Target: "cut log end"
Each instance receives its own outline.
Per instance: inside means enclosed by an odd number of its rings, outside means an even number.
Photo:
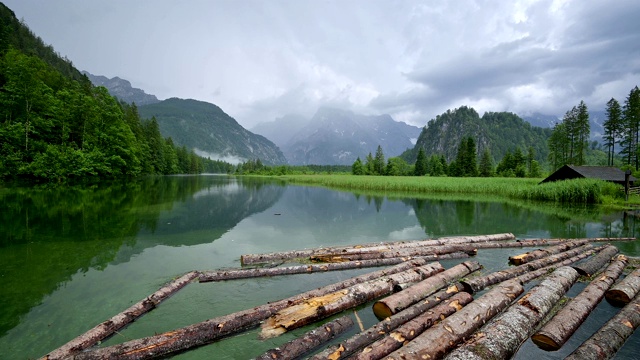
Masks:
[[[628,295],[628,294],[623,291],[614,289],[610,289],[605,293],[605,297],[607,301],[611,304],[615,306],[624,306],[624,305],[629,303],[631,300]]]
[[[555,341],[548,336],[543,334],[538,333],[538,334],[533,335],[531,338],[534,344],[535,344],[541,349],[547,351],[557,351],[560,347],[560,345]]]
[[[524,259],[528,254],[526,253],[524,254],[518,255],[509,257],[509,263],[513,265],[520,265],[524,263]]]
[[[381,320],[386,318],[392,316],[393,314],[392,310],[385,304],[379,301],[377,301],[373,306],[373,311],[377,318]]]

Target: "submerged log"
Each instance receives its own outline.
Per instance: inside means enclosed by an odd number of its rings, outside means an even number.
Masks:
[[[414,285],[374,303],[373,307],[373,311],[378,319],[383,319],[392,315],[404,309],[434,293],[454,281],[480,269],[481,265],[475,261],[469,261],[457,265],[443,272],[428,278]]]
[[[629,303],[640,291],[640,268],[638,268],[612,287],[605,293],[605,297],[609,302],[615,306],[622,306]]]
[[[568,360],[600,360],[609,359],[615,356],[616,352],[622,347],[624,343],[640,325],[640,296],[637,295],[632,301],[623,307],[621,311],[606,323],[595,333],[565,359]]]
[[[107,358],[130,359],[145,359],[162,356],[182,351],[218,340],[222,338],[256,326],[262,321],[282,309],[310,298],[323,295],[343,289],[353,285],[404,271],[428,263],[424,260],[416,259],[392,267],[353,277],[349,279],[274,302],[249,309],[218,317],[161,334],[139,339],[131,340],[120,344],[76,354],[76,359],[102,359]]]
[[[553,308],[563,297],[579,277],[578,272],[569,266],[564,266],[556,270],[501,314],[497,316],[475,333],[472,339],[450,353],[445,359],[449,360],[496,359],[510,359],[534,331],[540,322],[550,313]]]
[[[389,355],[386,359],[437,359],[442,357],[455,346],[467,338],[482,325],[504,309],[524,291],[518,280],[513,279],[497,285],[482,296],[427,330],[404,346]]]
[[[342,333],[354,325],[353,320],[348,316],[343,316],[306,333],[299,337],[285,344],[270,350],[255,359],[258,360],[291,359],[297,358],[311,351],[321,345],[327,342],[337,335]]]
[[[311,360],[322,360],[326,359],[333,360],[337,360],[346,358],[350,355],[376,341],[403,324],[413,319],[438,305],[444,300],[448,299],[463,290],[462,284],[457,283],[450,286],[446,289],[438,292],[418,303],[398,313],[387,318],[364,331],[359,333],[335,346],[330,347],[324,351],[312,357]]]
[[[555,351],[561,348],[588,316],[603,298],[605,292],[621,274],[628,261],[625,255],[619,255],[598,278],[594,280],[579,294],[571,300],[549,321],[538,331],[532,337],[532,341],[540,348],[547,351]]]
[[[591,258],[573,266],[582,276],[590,276],[598,272],[604,266],[611,261],[612,257],[616,255],[619,250],[613,245],[607,246],[595,256]]]
[[[439,263],[432,263],[420,267],[355,285],[345,289],[309,299],[279,311],[264,322],[260,335],[261,338],[269,338],[278,336],[288,331],[327,317],[339,312],[391,293],[395,285],[401,283],[418,281],[429,277],[445,270]]]
[[[510,264],[519,265],[552,255],[560,253],[574,248],[583,245],[589,241],[582,239],[584,240],[572,241],[563,244],[550,247],[543,249],[538,249],[533,251],[518,255],[510,256],[509,259]]]
[[[437,322],[458,311],[473,300],[473,296],[465,292],[460,292],[449,299],[445,300],[439,305],[406,323],[396,329],[382,339],[373,343],[369,346],[365,347],[362,351],[354,355],[349,359],[366,360],[375,360],[380,359],[403,346],[403,344],[414,339]]]
[[[73,355],[98,343],[141,316],[155,308],[158,304],[185,286],[197,277],[199,273],[195,271],[186,274],[174,280],[146,298],[142,300],[120,313],[93,328],[46,355],[42,358],[47,360],[63,359]]]

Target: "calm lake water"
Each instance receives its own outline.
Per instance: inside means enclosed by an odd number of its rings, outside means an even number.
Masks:
[[[154,177],[134,184],[102,186],[80,189],[0,189],[0,359],[26,359],[40,357],[151,294],[167,282],[188,271],[240,267],[240,254],[289,250],[332,245],[511,232],[519,238],[545,238],[633,236],[640,232],[640,223],[619,213],[603,213],[591,208],[561,208],[492,202],[440,199],[392,198],[289,185],[273,181],[212,176]],[[360,270],[232,281],[217,283],[192,283],[149,313],[102,344],[109,345],[166,331],[276,300],[373,270]],[[181,359],[246,359],[254,357],[317,326],[311,325],[274,339],[259,341],[256,329],[177,356]],[[565,357],[618,310],[603,302],[562,350],[545,354],[528,341],[515,357],[522,359],[556,359]],[[506,267],[508,256],[532,249],[481,250],[476,259],[490,272]],[[640,349],[640,336],[636,332],[618,355],[617,359],[634,359]],[[368,304],[357,309],[366,328],[376,322]],[[615,243],[627,255],[640,256],[640,243]],[[578,284],[570,290],[573,297],[585,284]],[[459,261],[442,261],[446,269]]]

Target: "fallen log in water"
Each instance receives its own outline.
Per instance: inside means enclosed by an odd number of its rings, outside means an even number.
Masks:
[[[269,338],[281,335],[285,332],[327,317],[342,311],[391,293],[396,284],[411,282],[416,282],[434,275],[444,270],[439,263],[432,263],[420,267],[355,285],[345,289],[309,299],[281,310],[265,321],[260,334],[261,338]]]
[[[515,303],[476,332],[473,338],[447,355],[446,360],[499,359],[509,359],[515,354],[521,345],[535,330],[537,326],[562,298],[579,277],[578,272],[569,266],[565,266],[557,269],[539,284],[533,288]]]
[[[299,250],[259,254],[247,254],[241,255],[241,262],[243,265],[265,263],[297,258],[307,258],[317,254],[338,254],[344,251],[350,251],[350,249],[369,249],[374,248],[378,251],[388,248],[397,248],[395,249],[405,248],[441,245],[449,243],[471,243],[483,241],[494,241],[515,239],[514,235],[510,233],[498,234],[474,236],[444,237],[446,238],[415,241],[406,241],[386,242],[365,244],[346,246],[341,246]]]
[[[299,337],[285,344],[273,349],[269,350],[262,355],[257,357],[256,360],[292,359],[295,359],[311,351],[317,347],[330,340],[337,335],[342,333],[354,325],[353,320],[348,316],[343,316],[306,333]]]
[[[416,304],[400,312],[385,319],[366,330],[355,335],[339,344],[335,345],[316,355],[310,358],[310,360],[325,360],[323,359],[336,360],[343,359],[374,342],[403,324],[433,308],[445,300],[462,291],[463,289],[462,284],[456,283],[443,290],[438,292]]]
[[[382,339],[371,344],[350,358],[356,360],[375,360],[380,359],[403,346],[403,344],[414,339],[437,322],[458,311],[473,300],[473,296],[465,292],[460,292],[449,299],[445,300],[439,305],[402,325]]]
[[[505,308],[525,290],[517,279],[513,279],[499,284],[495,286],[485,294],[472,302],[457,312],[430,328],[401,348],[390,354],[386,359],[436,359],[441,358],[455,346],[467,338],[481,326]]]
[[[512,264],[517,265],[521,265],[535,260],[566,251],[585,244],[589,241],[586,240],[580,240],[576,241],[572,241],[559,245],[549,247],[545,249],[538,249],[533,251],[518,255],[510,256],[508,261]]]
[[[569,258],[545,267],[535,270],[526,273],[517,277],[523,284],[525,284],[558,268],[564,266],[572,264],[578,261],[593,255],[605,248],[605,246],[603,245],[581,253]]]
[[[333,262],[351,261],[403,257],[438,256],[442,256],[446,254],[461,252],[473,255],[477,254],[476,244],[451,244],[449,245],[443,245],[422,247],[410,248],[393,249],[382,251],[370,251],[352,252],[341,254],[316,254],[309,257],[310,261],[334,263]]]
[[[640,325],[640,296],[637,295],[632,301],[623,307],[621,311],[606,323],[595,333],[564,360],[600,360],[609,359],[615,356],[616,352],[622,347],[624,343]]]
[[[373,306],[373,311],[378,319],[383,319],[392,315],[404,309],[434,293],[454,281],[480,269],[481,265],[475,261],[464,262],[449,269],[443,272],[428,278],[416,284],[383,299],[375,302]]]
[[[616,255],[619,251],[614,245],[607,246],[595,256],[591,258],[573,266],[577,270],[580,275],[585,276],[590,276],[598,272],[604,266],[611,261],[612,257]]]
[[[131,340],[120,344],[76,354],[76,359],[103,359],[107,358],[130,359],[145,359],[164,356],[173,353],[184,351],[191,348],[203,345],[256,326],[262,321],[280,310],[309,298],[323,295],[340,290],[359,283],[404,271],[416,267],[425,265],[427,261],[420,259],[416,259],[388,268],[357,276],[344,281],[313,290],[271,303],[249,309],[218,317],[161,334],[139,339]]]
[[[106,321],[98,325],[55,350],[42,357],[49,360],[63,359],[73,355],[96,344],[100,341],[106,338],[144,314],[153,309],[161,302],[185,286],[197,277],[199,273],[195,271],[183,275],[164,286],[154,293]]]
[[[640,268],[639,268],[632,272],[605,292],[605,298],[612,304],[616,306],[622,306],[629,303],[640,291]]]
[[[619,255],[598,278],[592,281],[585,289],[566,304],[557,314],[532,336],[532,341],[540,348],[547,351],[555,351],[561,348],[588,316],[603,298],[605,292],[621,274],[628,261],[625,255]]]

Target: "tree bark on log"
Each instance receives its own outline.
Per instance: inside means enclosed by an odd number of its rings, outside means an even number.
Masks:
[[[613,306],[623,306],[631,301],[640,291],[640,268],[632,272],[605,292],[605,297]]]
[[[346,358],[350,355],[376,341],[403,324],[409,321],[440,304],[443,301],[464,290],[461,284],[456,283],[443,290],[438,292],[418,303],[394,315],[387,318],[364,331],[359,333],[337,345],[330,347],[324,351],[310,358],[310,360],[337,360]]]
[[[482,241],[490,241],[511,240],[516,238],[512,233],[505,233],[503,234],[498,234],[474,236],[444,237],[446,238],[415,241],[402,241],[374,243],[346,246],[341,246],[320,248],[299,250],[259,254],[247,254],[241,255],[241,263],[245,265],[278,261],[297,258],[307,258],[317,254],[338,254],[344,251],[352,251],[349,249],[366,249],[377,248],[377,250],[383,250],[386,248],[404,248],[419,247],[437,245],[443,245],[449,243],[454,243],[458,244],[467,243],[472,243]]]
[[[401,257],[416,257],[434,255],[440,256],[451,253],[462,252],[472,255],[477,254],[476,244],[454,244],[450,245],[443,245],[423,247],[409,248],[393,249],[382,251],[377,251],[371,252],[367,251],[346,253],[342,254],[316,254],[310,257],[310,261],[335,263],[336,262],[378,259]]]
[[[583,322],[602,299],[606,290],[611,286],[620,275],[626,266],[628,259],[623,255],[619,255],[598,278],[594,280],[579,294],[571,300],[549,321],[538,331],[532,337],[532,341],[540,348],[547,351],[555,351],[561,348]]]
[[[539,249],[519,255],[509,256],[509,262],[514,265],[520,265],[542,258],[569,250],[587,243],[587,240],[580,240],[578,241],[572,241],[567,243],[546,248],[547,249]]]
[[[343,316],[306,333],[299,337],[279,347],[269,350],[261,356],[256,357],[256,360],[293,359],[298,358],[330,340],[337,335],[342,333],[354,325],[353,320],[348,316]]]
[[[53,360],[66,358],[75,354],[96,344],[100,341],[110,336],[120,329],[156,307],[161,302],[184,287],[199,275],[197,271],[192,271],[172,281],[149,296],[133,305],[124,311],[107,320],[44,356],[43,359]]]
[[[454,281],[480,269],[481,265],[475,261],[469,261],[457,265],[443,272],[428,278],[414,285],[374,303],[373,307],[373,311],[378,319],[383,319],[392,315],[418,302]]]
[[[439,263],[432,263],[420,267],[355,285],[345,289],[318,297],[314,297],[279,311],[264,322],[260,334],[261,338],[269,338],[281,335],[285,332],[327,317],[342,311],[391,293],[396,284],[408,282],[415,282],[427,278],[445,270]]]
[[[461,282],[464,286],[466,291],[472,293],[472,294],[486,287],[524,274],[528,272],[542,268],[572,257],[576,255],[589,250],[593,248],[593,245],[588,244],[559,254],[553,255],[521,265],[489,274],[485,276],[475,278]]]
[[[562,266],[570,265],[578,261],[588,257],[602,250],[606,246],[599,246],[581,253],[577,255],[572,257],[542,268],[532,271],[526,273],[517,277],[524,284],[525,284],[539,277],[547,274],[553,270],[558,268]]]
[[[522,286],[516,278],[499,284],[495,286],[485,294],[472,302],[456,313],[446,318],[423,333],[401,348],[390,354],[386,359],[437,359],[441,358],[454,347],[468,337],[482,325],[511,304],[524,290]]]
[[[409,321],[396,329],[382,339],[371,344],[350,358],[356,360],[375,360],[380,359],[398,349],[402,347],[404,343],[412,340],[439,321],[462,309],[466,305],[473,301],[473,296],[465,292],[459,292],[449,299],[443,301],[440,305]]]
[[[599,330],[568,356],[564,360],[601,360],[613,358],[618,350],[622,347],[624,343],[640,325],[640,296],[637,295],[632,301],[623,307],[621,311],[606,323]]]
[[[539,284],[533,288],[514,304],[477,331],[473,338],[447,355],[445,360],[500,359],[510,359],[534,331],[540,323],[573,285],[579,276],[576,270],[568,266],[564,266],[557,269]]]
[[[596,273],[603,267],[610,262],[612,258],[617,254],[619,250],[613,245],[607,246],[595,256],[581,263],[572,266],[583,276],[590,276]]]
[[[420,259],[416,259],[388,268],[357,276],[338,283],[333,284],[277,301],[208,320],[171,331],[148,337],[128,341],[124,343],[77,354],[75,359],[102,359],[107,358],[130,359],[145,359],[167,355],[210,343],[222,338],[256,326],[262,321],[282,309],[310,298],[323,295],[343,289],[356,284],[397,273],[420,266],[426,265],[427,261]]]

